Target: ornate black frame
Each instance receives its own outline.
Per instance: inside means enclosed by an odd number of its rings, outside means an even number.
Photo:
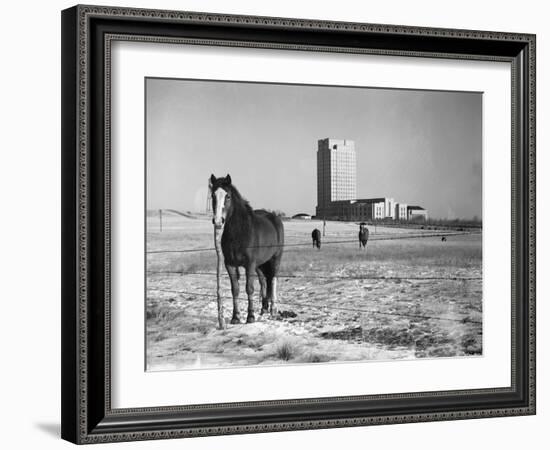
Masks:
[[[76,6],[62,12],[62,438],[77,443],[87,443],[319,428],[535,414],[535,35],[276,18],[90,6]],[[349,397],[342,397],[131,409],[111,409],[110,397],[110,49],[112,40],[141,40],[151,42],[182,42],[200,45],[215,45],[446,58],[509,61],[512,66],[512,212],[512,385],[506,388]]]

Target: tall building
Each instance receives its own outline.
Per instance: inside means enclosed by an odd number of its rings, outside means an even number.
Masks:
[[[348,221],[409,220],[426,220],[428,216],[427,210],[419,206],[410,206],[404,203],[396,202],[394,198],[384,197],[358,199],[356,186],[357,174],[355,144],[353,140],[326,138],[318,141],[317,160],[317,200],[316,217],[320,219],[327,219]]]
[[[354,141],[329,138],[318,140],[317,163],[317,216],[322,216],[326,214],[328,209],[332,202],[344,200],[352,200],[356,198],[357,194],[356,181],[357,175],[355,146]]]

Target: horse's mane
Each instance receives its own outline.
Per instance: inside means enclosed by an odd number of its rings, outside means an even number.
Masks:
[[[248,201],[243,197],[235,186],[231,184],[228,187],[228,191],[229,189],[235,208],[235,212],[244,212],[249,215],[253,215],[253,210]]]
[[[248,201],[244,198],[242,196],[236,187],[231,184],[224,186],[224,188],[231,195],[232,211],[231,215],[226,220],[226,224],[224,234],[224,240],[228,246],[237,249],[238,249],[249,244],[247,238],[250,234],[254,215],[254,212]]]

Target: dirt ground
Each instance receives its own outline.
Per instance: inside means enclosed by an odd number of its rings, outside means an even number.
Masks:
[[[217,329],[216,283],[212,225],[207,217],[188,217],[164,212],[161,233],[159,217],[152,214],[147,219],[147,288],[146,321],[147,371],[258,365],[321,363],[351,361],[477,356],[482,355],[482,236],[480,232],[451,234],[443,242],[437,230],[371,226],[367,252],[358,249],[356,223],[328,222],[321,250],[312,248],[310,235],[313,228],[322,229],[322,222],[293,220],[285,222],[285,244],[305,244],[285,247],[279,279],[279,314],[274,318],[261,316],[258,284],[256,279],[256,324],[229,325],[225,331]],[[222,280],[226,320],[231,319],[232,303],[229,279],[225,274]],[[239,303],[243,322],[246,318],[247,303],[243,276]]]

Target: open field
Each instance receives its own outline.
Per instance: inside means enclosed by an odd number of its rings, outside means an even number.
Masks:
[[[366,253],[358,248],[356,223],[328,222],[321,251],[311,248],[311,230],[316,227],[322,230],[321,221],[285,221],[285,247],[279,279],[279,315],[274,319],[260,316],[259,286],[256,281],[256,324],[229,325],[226,330],[216,330],[216,255],[213,249],[213,232],[210,219],[185,217],[174,213],[163,213],[163,231],[159,231],[159,217],[152,213],[147,219],[147,346],[147,370],[160,370],[315,362],[326,362],[482,355],[482,248],[481,233],[455,233],[446,230],[447,242],[442,242],[438,231],[394,227],[369,227],[370,237]],[[232,304],[229,279],[224,273],[223,284],[227,320],[231,318]],[[247,300],[241,275],[241,312],[246,316]]]

